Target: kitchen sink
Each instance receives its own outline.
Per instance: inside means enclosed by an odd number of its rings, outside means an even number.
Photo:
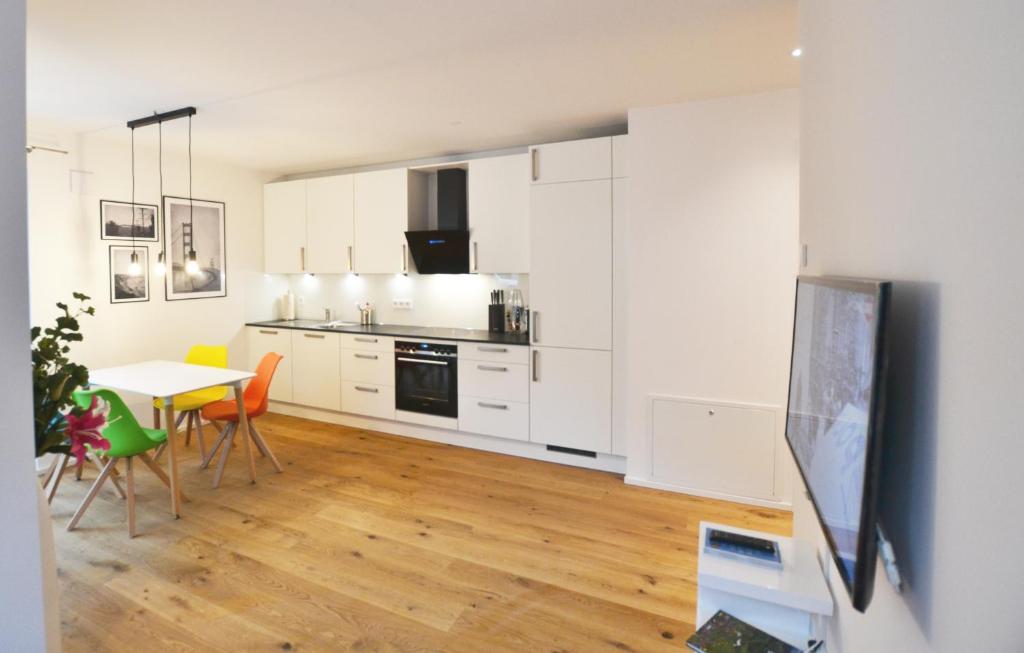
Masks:
[[[359,326],[359,323],[354,322],[338,321],[330,321],[332,322],[327,322],[316,325],[317,328],[334,329],[348,328],[355,326]]]

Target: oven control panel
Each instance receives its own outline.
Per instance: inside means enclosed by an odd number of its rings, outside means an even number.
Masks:
[[[457,345],[453,345],[423,342],[403,341],[395,341],[395,352],[399,354],[409,354],[455,358],[457,355]]]

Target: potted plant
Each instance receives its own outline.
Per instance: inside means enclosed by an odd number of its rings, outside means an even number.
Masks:
[[[76,291],[73,296],[79,305],[73,313],[66,303],[55,304],[64,313],[56,318],[55,325],[46,329],[36,326],[31,328],[33,391],[36,457],[49,453],[71,455],[76,458],[77,464],[81,465],[88,445],[94,449],[107,450],[110,444],[99,434],[106,422],[106,408],[94,402],[88,409],[81,409],[73,401],[73,392],[88,383],[88,369],[83,365],[71,361],[68,357],[70,343],[83,341],[78,318],[83,315],[95,315],[95,308],[86,304],[91,298]]]

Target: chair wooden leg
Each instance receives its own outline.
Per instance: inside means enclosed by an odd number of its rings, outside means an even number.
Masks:
[[[267,457],[268,457],[277,472],[284,472],[277,458],[270,449],[262,435],[256,427],[254,422],[250,419],[249,424],[250,433],[259,450]]]
[[[43,476],[41,483],[44,488],[47,488],[57,469],[64,454],[54,454],[50,464]]]
[[[74,529],[95,497],[101,487],[108,477],[111,471],[117,463],[118,458],[110,458],[101,471],[99,475],[66,527],[69,532]]]
[[[187,419],[185,439],[185,445],[186,447],[190,446],[193,425],[194,421],[194,411],[188,411],[182,415],[187,415]]]
[[[120,483],[118,471],[117,473],[116,468],[111,470],[110,475],[110,479],[115,490],[122,500],[128,498]],[[103,467],[103,463],[98,456],[93,456],[92,460],[98,471],[102,471]]]
[[[167,446],[166,442],[160,445],[156,450],[153,457],[154,461],[159,461],[159,460]]]
[[[129,537],[134,539],[136,532],[135,507],[135,491],[133,461],[134,457],[128,457],[126,461],[127,504]]]
[[[218,488],[221,482],[227,459],[231,450],[232,443],[237,429],[237,423],[230,423],[227,438],[223,445],[223,450],[219,459],[213,483],[213,488]]]
[[[76,464],[75,469],[75,478],[76,482],[81,481],[83,472],[84,464]]]
[[[153,429],[161,429],[161,410],[154,405],[153,410]]]
[[[195,413],[195,427],[196,435],[199,446],[201,456],[201,460],[205,460],[206,456],[206,450],[203,426],[201,413],[197,410]]]
[[[52,483],[49,489],[47,499],[48,503],[52,503],[54,497],[58,486],[59,486],[61,479],[71,457],[63,454],[57,464],[58,466],[53,478]]]
[[[229,433],[234,427],[234,423],[228,422],[220,432],[208,454],[205,458],[200,468],[202,469],[206,469],[212,461],[216,454],[218,449],[222,446]]]

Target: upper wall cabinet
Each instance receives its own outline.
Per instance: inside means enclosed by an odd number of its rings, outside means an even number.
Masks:
[[[532,146],[529,153],[531,158],[531,179],[534,184],[542,184],[612,178],[612,137],[605,137]]]
[[[264,229],[265,271],[269,273],[337,273],[350,271],[353,240],[353,180],[351,174],[331,177],[273,183],[264,186]]]
[[[355,209],[354,214],[355,235],[354,258],[354,271],[361,273],[404,273],[410,271],[410,260],[405,233],[413,223],[418,228],[423,228],[418,222],[425,222],[425,216],[420,214],[426,205],[425,197],[426,187],[419,179],[424,175],[410,175],[407,168],[401,168],[354,174]]]
[[[470,232],[470,271],[484,273],[529,273],[530,154],[514,155],[471,160],[468,164],[468,216]]]
[[[299,180],[268,184],[264,185],[264,227],[265,271],[269,273],[297,273],[306,271],[307,252],[306,221],[306,180]]]
[[[628,135],[621,135],[612,137],[612,178],[618,178],[629,177],[628,144]]]
[[[340,273],[353,271],[354,219],[354,182],[352,174],[311,179],[307,181],[306,198],[306,271],[313,273]]]

